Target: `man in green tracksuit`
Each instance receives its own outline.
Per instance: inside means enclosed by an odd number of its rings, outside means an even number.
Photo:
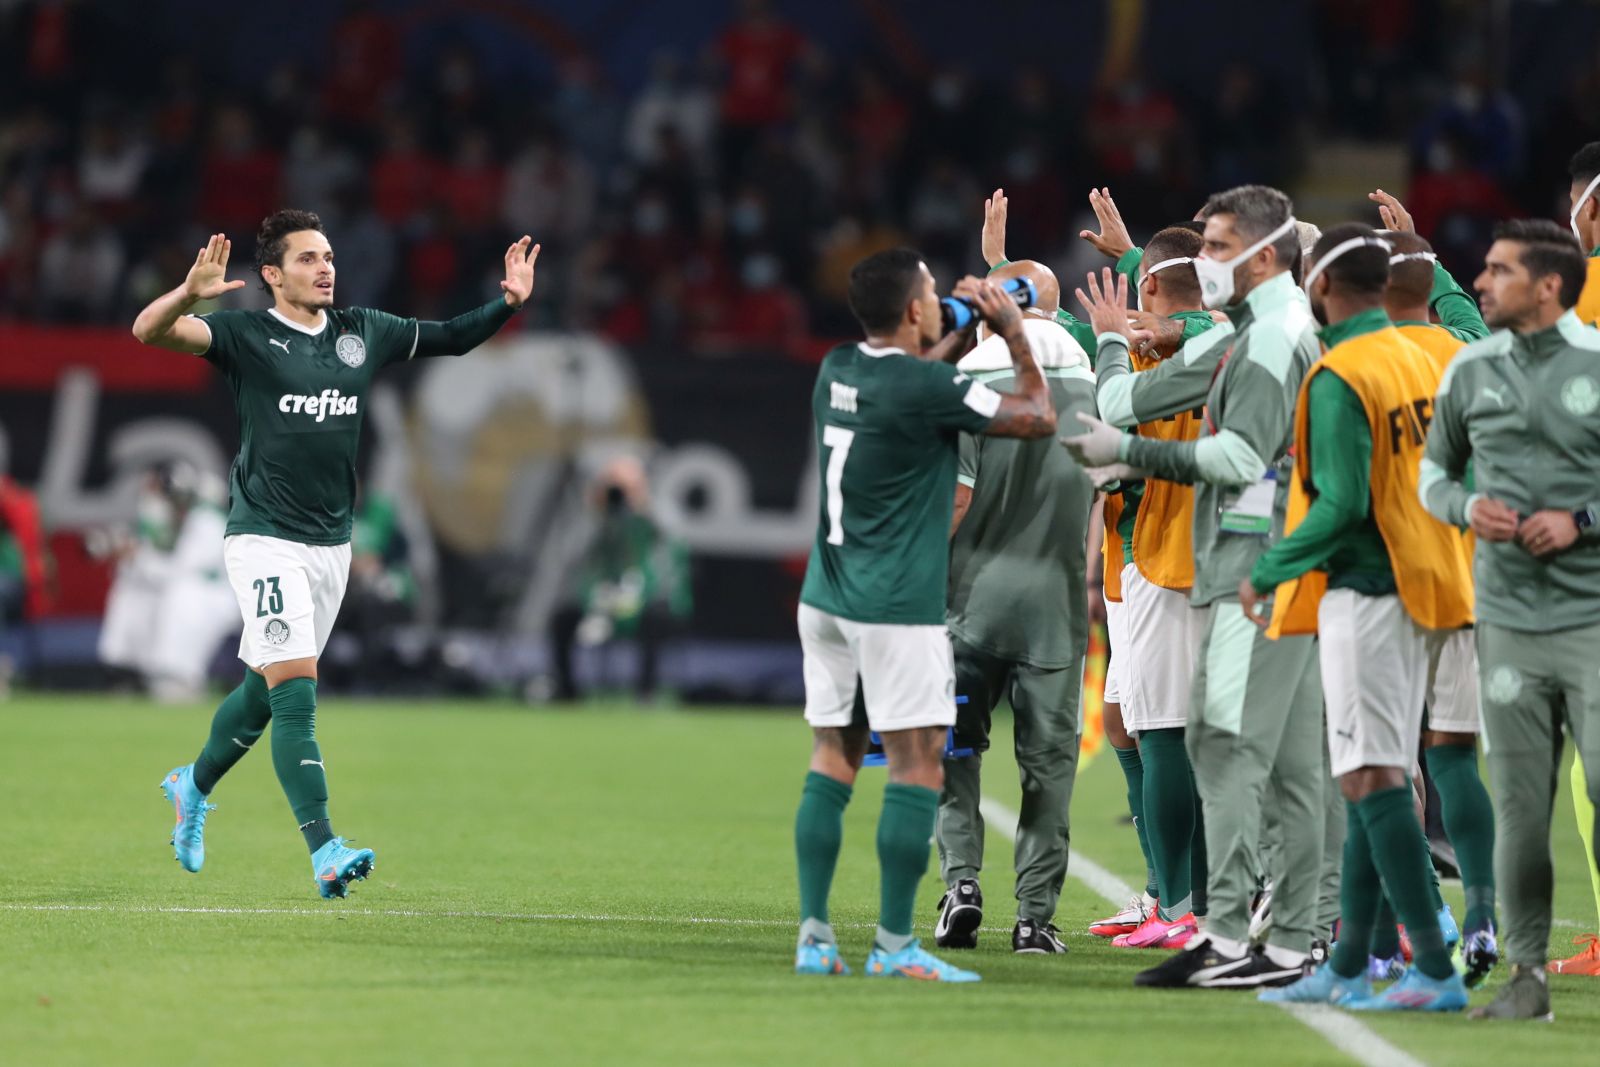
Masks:
[[[1486,748],[1496,795],[1496,880],[1501,896],[1511,978],[1491,1004],[1474,1012],[1474,1018],[1546,1018],[1551,1014],[1545,972],[1551,924],[1550,818],[1561,754],[1563,719],[1587,767],[1600,766],[1600,671],[1595,670],[1595,650],[1600,647],[1600,401],[1600,333],[1581,324],[1574,312],[1587,270],[1581,248],[1556,225],[1542,220],[1520,220],[1500,225],[1477,282],[1486,323],[1500,332],[1462,349],[1448,366],[1435,401],[1420,485],[1422,501],[1435,518],[1475,532],[1476,631]],[[1589,775],[1589,796],[1600,801],[1600,776]],[[1464,484],[1470,460],[1476,487]]]
[[[947,887],[935,936],[941,948],[975,947],[983,910],[979,883],[984,841],[980,777],[983,752],[988,748],[991,711],[1004,697],[1014,710],[1015,756],[1023,786],[1015,852],[1017,915],[1011,947],[1020,954],[1056,954],[1068,951],[1053,923],[1067,868],[1069,844],[1068,813],[1079,751],[1079,706],[1087,638],[1085,547],[1095,488],[1080,466],[1050,440],[1003,439],[964,433],[961,438],[952,541],[947,625],[953,640],[957,693],[967,698],[957,714],[956,747],[975,749],[973,756],[947,760],[936,836]],[[1094,412],[1094,376],[1080,347],[1054,322],[1028,317],[1025,326],[1058,412]],[[1016,383],[1001,340],[993,336],[960,361],[958,368],[983,383],[1006,392]],[[1052,312],[1060,289],[1040,285],[1041,312]],[[1036,278],[1036,265],[1015,264],[997,275],[1027,273]]]
[[[1208,331],[1158,367],[1135,376],[1129,371],[1124,282],[1106,294],[1090,279],[1091,318],[1099,340],[1099,407],[1113,426],[1147,422],[1206,402],[1206,424],[1198,441],[1172,442],[1136,437],[1090,419],[1088,433],[1064,441],[1081,463],[1109,467],[1103,476],[1153,476],[1196,485],[1194,542],[1197,563],[1191,606],[1206,614],[1185,738],[1202,803],[1209,867],[1207,929],[1183,952],[1135,978],[1139,986],[1253,988],[1296,979],[1315,935],[1314,915],[1324,827],[1324,783],[1320,677],[1310,636],[1268,641],[1238,609],[1238,584],[1283,529],[1293,412],[1301,379],[1320,353],[1311,310],[1291,273],[1299,248],[1290,199],[1275,189],[1249,185],[1216,195],[1207,205],[1203,256],[1195,262],[1206,306],[1225,308],[1231,325]],[[1273,929],[1262,949],[1253,952],[1247,940],[1263,805],[1269,790],[1282,832]]]

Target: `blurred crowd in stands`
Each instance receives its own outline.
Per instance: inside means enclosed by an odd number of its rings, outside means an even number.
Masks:
[[[504,244],[524,232],[544,243],[537,308],[522,325],[598,330],[620,341],[686,344],[703,355],[766,348],[813,355],[808,338],[853,332],[843,298],[848,267],[868,252],[906,241],[922,249],[945,282],[975,267],[980,205],[991,186],[1004,185],[1031,256],[1070,258],[1091,185],[1110,185],[1137,234],[1191,214],[1209,191],[1256,179],[1293,189],[1320,138],[1405,143],[1410,160],[1405,202],[1446,257],[1481,241],[1489,220],[1522,213],[1555,215],[1570,146],[1600,136],[1600,61],[1573,63],[1569,87],[1533,127],[1515,92],[1495,87],[1470,5],[1402,1],[1318,3],[1303,84],[1278,85],[1248,62],[1226,62],[1203,94],[1162,87],[1159,65],[1136,62],[1102,90],[1068,90],[1050,67],[1021,67],[1004,78],[981,78],[958,66],[912,73],[883,54],[832,55],[764,0],[731,4],[729,22],[694,54],[659,54],[637,86],[615,87],[589,54],[538,58],[549,77],[543,92],[508,94],[490,81],[467,39],[442,44],[425,66],[407,68],[402,28],[383,7],[347,0],[317,30],[328,51],[313,70],[286,56],[221,87],[205,56],[151,49],[134,84],[93,77],[99,67],[127,70],[125,24],[100,5],[53,0],[4,0],[0,15],[0,320],[122,324],[153,295],[177,284],[209,231],[232,235],[236,276],[246,276],[256,223],[280,204],[319,211],[337,250],[339,303],[445,317],[492,295]],[[1062,45],[1064,63],[1095,51]]]

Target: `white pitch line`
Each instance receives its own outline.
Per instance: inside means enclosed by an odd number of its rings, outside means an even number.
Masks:
[[[1335,1047],[1366,1067],[1427,1067],[1424,1063],[1388,1042],[1361,1022],[1338,1009],[1304,1005],[1281,1005],[1295,1018],[1323,1037]],[[1134,893],[1134,888],[1075,849],[1069,856],[1068,873],[1112,905],[1121,907]],[[985,796],[980,799],[980,813],[1006,840],[1014,842],[1019,815],[1004,804]]]

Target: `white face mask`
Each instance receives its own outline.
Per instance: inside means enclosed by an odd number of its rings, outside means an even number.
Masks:
[[[1342,242],[1331,249],[1323,256],[1306,276],[1303,287],[1309,296],[1316,281],[1332,263],[1348,252],[1361,247],[1373,246],[1380,247],[1387,251],[1392,251],[1392,244],[1388,241],[1374,237],[1357,237]]]
[[[1583,239],[1577,223],[1578,215],[1583,206],[1595,193],[1597,186],[1600,186],[1600,174],[1597,174],[1589,183],[1575,204],[1569,216],[1569,225],[1575,238],[1582,242]]]
[[[1234,269],[1236,264],[1242,264],[1255,254],[1294,230],[1297,220],[1291,215],[1285,222],[1270,233],[1229,260],[1218,260],[1202,256],[1193,261],[1200,281],[1203,305],[1208,308],[1219,308],[1227,306],[1231,301],[1235,290]]]
[[[1144,308],[1142,288],[1145,280],[1159,272],[1170,267],[1175,266],[1194,263],[1194,257],[1177,257],[1162,261],[1147,269],[1136,287],[1136,308],[1142,312]]]

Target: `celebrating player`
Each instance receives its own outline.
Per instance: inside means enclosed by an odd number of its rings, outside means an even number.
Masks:
[[[1225,309],[1232,326],[1209,330],[1151,371],[1130,373],[1125,278],[1079,292],[1099,336],[1099,405],[1109,423],[1133,425],[1207,404],[1208,418],[1198,441],[1165,441],[1121,433],[1111,425],[1087,419],[1088,432],[1063,442],[1081,461],[1121,477],[1153,476],[1196,485],[1194,518],[1195,578],[1190,603],[1207,611],[1184,738],[1203,808],[1208,868],[1208,929],[1183,952],[1135,978],[1139,986],[1245,988],[1294,980],[1311,949],[1324,817],[1319,681],[1311,637],[1265,640],[1233,604],[1239,582],[1281,529],[1286,498],[1278,475],[1288,475],[1294,401],[1301,379],[1320,353],[1309,308],[1291,273],[1300,251],[1291,201],[1282,192],[1263,186],[1245,186],[1214,196],[1207,205],[1203,256],[1195,261],[1204,304]],[[1250,904],[1256,881],[1263,801],[1270,790],[1281,830],[1274,924],[1262,950],[1253,952],[1249,943]]]
[[[318,661],[336,617],[348,581],[357,448],[369,387],[379,369],[411,358],[463,354],[488,340],[530,296],[539,246],[525,236],[505,250],[501,298],[446,322],[421,322],[363,308],[334,309],[335,255],[315,213],[283,209],[265,218],[257,235],[255,269],[275,305],[264,311],[215,311],[197,316],[188,314],[198,301],[216,299],[247,284],[225,279],[232,241],[216,233],[200,251],[183,284],[152,302],[137,317],[132,332],[143,343],[204,357],[218,369],[234,395],[240,426],[241,448],[232,468],[225,545],[226,569],[245,623],[238,654],[248,668],[244,681],[218,706],[206,744],[194,763],[173,769],[161,784],[177,815],[173,841],[177,861],[193,873],[203,865],[207,798],[221,777],[257,742],[271,720],[273,765],[312,856],[314,879],[322,897],[344,897],[351,881],[365,878],[375,864],[373,850],[351,848],[331,830],[323,755],[314,734]]]
[[[1057,425],[1049,387],[1033,356],[1016,303],[993,282],[967,278],[955,289],[1007,343],[1017,391],[1002,395],[942,362],[971,340],[957,331],[940,343],[941,309],[932,276],[916,252],[896,248],[869,256],[851,270],[848,300],[866,340],[833,349],[823,360],[811,399],[818,443],[822,452],[819,524],[802,589],[798,620],[806,694],[805,717],[814,729],[814,748],[795,827],[801,910],[796,972],[829,975],[847,974],[828,917],[828,897],[840,846],[843,814],[868,743],[868,725],[882,737],[890,771],[876,838],[882,881],[878,927],[866,974],[951,982],[975,982],[979,976],[951,966],[921,948],[911,929],[917,886],[926,869],[943,777],[943,753],[956,710],[951,646],[944,623],[959,432],[1030,438],[1049,436]],[[869,723],[852,721],[858,677]]]
[[[1487,324],[1499,332],[1460,351],[1446,370],[1436,398],[1420,482],[1423,501],[1433,516],[1478,535],[1475,552],[1477,641],[1487,757],[1496,787],[1496,884],[1502,896],[1506,953],[1512,975],[1491,1004],[1472,1013],[1475,1018],[1547,1019],[1551,1010],[1545,970],[1551,924],[1550,821],[1565,724],[1588,768],[1600,767],[1600,676],[1594,669],[1594,651],[1600,644],[1600,491],[1595,472],[1600,469],[1600,385],[1594,368],[1600,355],[1600,333],[1583,325],[1574,311],[1586,274],[1582,248],[1554,222],[1520,220],[1500,225],[1476,283]],[[1600,775],[1588,775],[1590,802],[1600,799]],[[1474,489],[1464,484],[1469,460],[1473,466]]]
[[[1396,331],[1382,307],[1392,246],[1363,224],[1351,223],[1327,231],[1313,249],[1305,285],[1329,348],[1307,376],[1297,407],[1294,476],[1288,535],[1259,558],[1238,591],[1247,617],[1265,626],[1261,599],[1278,589],[1277,620],[1285,633],[1318,633],[1331,765],[1347,801],[1348,824],[1342,869],[1340,936],[1332,959],[1289,987],[1260,994],[1268,1002],[1337,1002],[1354,1010],[1461,1010],[1468,994],[1449,957],[1430,893],[1431,871],[1409,780],[1420,733],[1431,637],[1460,630],[1471,621],[1471,584],[1461,539],[1425,514],[1415,493],[1429,401],[1441,374],[1429,355]],[[1366,972],[1373,931],[1385,888],[1412,936],[1414,966],[1386,992],[1373,996]]]

